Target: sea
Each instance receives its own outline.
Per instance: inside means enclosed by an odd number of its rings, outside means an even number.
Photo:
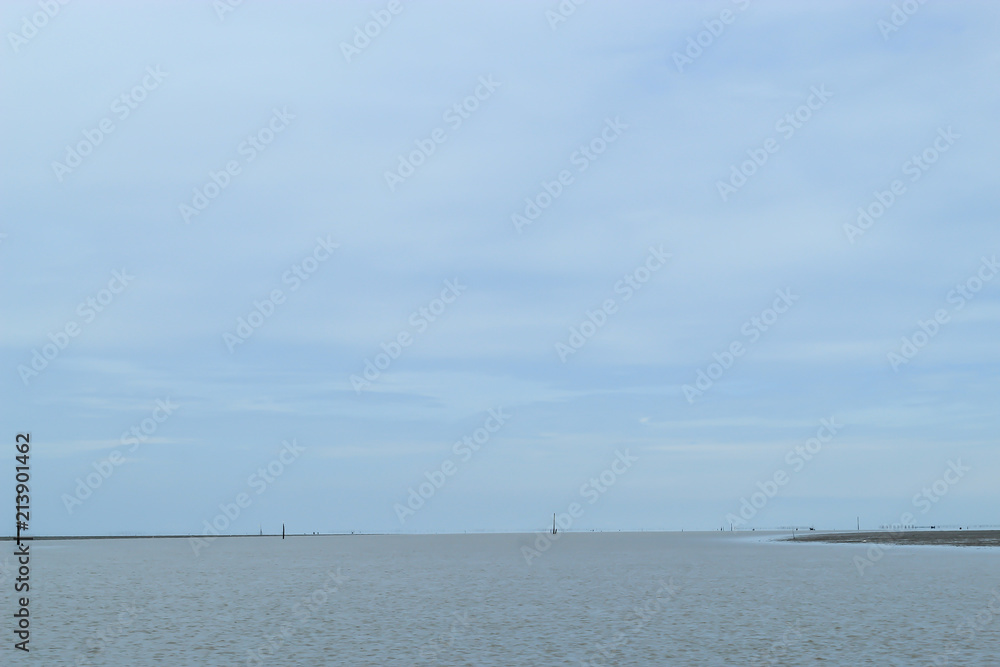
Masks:
[[[263,665],[427,666],[596,665],[1000,665],[1000,548],[780,542],[787,534],[755,532],[622,533],[294,536],[221,538],[199,544],[189,539],[113,539],[38,541],[31,544],[29,653],[15,649],[13,543],[0,542],[0,603],[4,625],[0,661],[3,666],[166,665],[256,666]]]

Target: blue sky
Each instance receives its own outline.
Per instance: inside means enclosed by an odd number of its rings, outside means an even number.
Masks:
[[[881,525],[910,513],[916,525],[996,524],[999,280],[992,280],[999,241],[995,179],[999,8],[987,3],[916,3],[893,21],[893,3],[689,2],[585,3],[557,22],[558,3],[271,3],[249,0],[223,13],[209,2],[69,3],[45,18],[37,2],[4,2],[2,217],[0,228],[2,395],[6,433],[32,433],[32,531],[38,534],[192,533],[231,509],[223,532],[310,531],[429,532],[537,530],[576,501],[583,508],[568,529],[716,529],[737,516],[740,527]],[[0,476],[0,493],[13,496],[13,469]],[[857,227],[859,207],[876,213],[867,228]]]

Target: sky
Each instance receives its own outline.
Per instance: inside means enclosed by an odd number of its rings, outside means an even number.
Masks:
[[[996,167],[1000,6],[976,2],[488,2],[53,2],[3,2],[0,195],[0,396],[7,449],[0,496],[14,497],[15,436],[30,432],[31,535],[93,535],[294,532],[544,531],[555,512],[564,531],[1000,525],[997,327],[1000,323]]]

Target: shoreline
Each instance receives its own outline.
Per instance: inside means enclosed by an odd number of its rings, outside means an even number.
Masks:
[[[779,540],[785,542],[856,543],[869,543],[903,545],[959,546],[1000,547],[1000,530],[922,530],[900,531],[882,530],[884,531],[867,531],[799,534]]]
[[[758,530],[759,537],[767,537],[769,541],[795,543],[862,544],[887,544],[892,545],[1000,547],[1000,529],[982,529],[978,530],[828,531],[801,531],[790,534],[780,530]],[[21,536],[21,542],[92,540],[203,539],[207,537],[218,538],[265,538],[282,539],[282,534],[226,534],[216,535],[194,534],[128,535],[67,535]],[[537,532],[489,533],[287,533],[286,538],[321,537],[360,537],[364,536],[409,537],[483,535],[535,535]],[[623,532],[638,534],[675,533],[679,534],[686,531],[584,531],[570,535],[619,534]],[[725,531],[687,531],[692,534],[720,534],[750,537],[750,531],[740,531],[736,533]],[[0,536],[0,542],[17,542],[16,536]]]

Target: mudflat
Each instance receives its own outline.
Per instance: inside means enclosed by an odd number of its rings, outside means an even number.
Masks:
[[[865,531],[830,533],[795,533],[794,542],[863,543],[881,543],[905,545],[943,545],[966,546],[985,546],[1000,547],[1000,530],[917,530],[913,531]],[[790,536],[786,541],[794,541]]]

